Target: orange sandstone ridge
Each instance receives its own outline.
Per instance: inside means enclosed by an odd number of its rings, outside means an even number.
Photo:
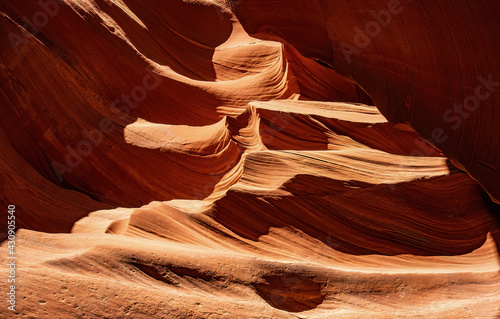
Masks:
[[[7,260],[11,252],[6,213],[15,204],[15,308],[5,301],[0,308],[1,318],[494,318],[500,317],[500,236],[498,124],[494,106],[499,99],[498,36],[497,4],[486,1],[457,0],[451,5],[420,0],[380,1],[148,0],[58,0],[26,1],[0,0],[0,151],[0,200],[2,207],[0,255]],[[1,279],[3,296],[12,291],[6,277]],[[5,262],[1,263],[6,275],[12,268]]]

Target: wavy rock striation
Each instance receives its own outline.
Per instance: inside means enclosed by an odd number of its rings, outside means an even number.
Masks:
[[[500,68],[496,60],[500,53],[500,46],[497,33],[491,31],[500,29],[500,22],[496,17],[500,10],[498,4],[485,0],[481,1],[459,0],[451,6],[443,2],[436,2],[404,0],[357,0],[353,1],[305,0],[288,1],[282,0],[232,0],[232,9],[248,33],[259,38],[280,40],[292,45],[302,54],[332,67],[335,71],[359,84],[389,121],[396,123],[408,123],[422,136],[432,143],[458,166],[465,170],[486,189],[494,201],[500,204],[500,155],[498,144],[499,129],[496,120],[497,108],[500,98]]]
[[[303,1],[195,1],[77,0],[26,2],[0,0],[0,57],[0,151],[0,203],[16,205],[17,239],[18,270],[16,312],[0,308],[2,316],[49,318],[415,318],[497,318],[500,314],[500,207],[489,198],[498,198],[494,145],[496,88],[457,129],[439,119],[450,101],[459,101],[474,88],[471,75],[489,76],[484,67],[493,61],[494,49],[463,64],[470,51],[451,46],[459,31],[458,8],[469,8],[468,16],[483,14],[481,3],[460,0],[447,12],[441,4],[401,3],[402,9],[371,44],[350,56],[350,64],[334,44],[352,38],[351,29],[368,21],[371,10],[388,10],[383,2]],[[463,34],[498,25],[491,11]],[[451,28],[441,43],[428,23],[431,19]],[[428,139],[434,127],[441,127],[448,138],[442,144]],[[9,254],[6,240],[0,247],[1,256]],[[494,47],[489,34],[480,45]]]

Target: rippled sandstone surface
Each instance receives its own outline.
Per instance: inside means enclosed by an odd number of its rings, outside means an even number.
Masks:
[[[16,206],[17,245],[16,311],[0,307],[1,317],[38,318],[498,318],[500,314],[500,187],[498,107],[500,87],[499,52],[500,7],[493,1],[458,0],[451,3],[423,1],[320,1],[96,0],[0,1],[0,198],[3,213],[11,203]],[[0,246],[2,260],[10,253],[6,240]],[[6,214],[2,213],[2,238],[7,238]],[[2,294],[9,288],[2,277]]]

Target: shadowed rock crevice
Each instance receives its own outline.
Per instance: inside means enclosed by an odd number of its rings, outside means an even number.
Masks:
[[[207,282],[211,281],[215,281],[220,280],[225,278],[223,277],[217,277],[207,272],[203,272],[196,269],[181,266],[169,265],[150,265],[142,263],[132,263],[132,265],[136,267],[141,271],[147,275],[155,279],[166,283],[170,285],[180,285],[174,278],[185,278],[200,279]]]
[[[252,284],[259,296],[263,298],[272,307],[290,312],[300,312],[314,309],[322,303],[325,297],[321,284],[308,277],[301,274],[289,273],[284,273],[280,275],[274,275],[265,277],[263,283],[254,283]]]

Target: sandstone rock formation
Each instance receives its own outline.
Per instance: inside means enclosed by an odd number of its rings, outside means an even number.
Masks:
[[[452,3],[417,0],[312,0],[231,0],[233,10],[249,35],[267,39],[276,39],[291,44],[304,56],[319,60],[335,69],[338,73],[355,81],[371,97],[378,109],[393,123],[408,123],[419,133],[439,149],[458,166],[465,170],[486,189],[494,201],[500,204],[500,177],[499,126],[496,121],[497,106],[500,100],[500,66],[494,58],[500,56],[500,46],[496,30],[500,29],[500,21],[496,18],[500,10],[497,4],[486,0],[475,1],[461,0]]]
[[[441,3],[364,1],[148,0],[66,0],[28,1],[0,0],[0,151],[0,204],[16,206],[16,311],[0,307],[2,318],[498,318],[500,314],[500,208],[494,201],[499,195],[494,102],[498,101],[495,33],[484,31],[498,29],[494,4],[481,1],[458,0],[446,11]],[[460,125],[442,118],[447,109],[467,98],[491,74],[493,90],[468,117],[461,115]],[[391,20],[367,45],[347,58],[338,45],[356,39],[356,27],[384,17]],[[431,132],[438,127],[448,137],[440,143]],[[2,259],[10,253],[6,239],[0,246]],[[5,217],[0,223],[3,239],[7,228]],[[485,83],[478,94],[487,95]],[[2,278],[2,291],[10,289]]]

